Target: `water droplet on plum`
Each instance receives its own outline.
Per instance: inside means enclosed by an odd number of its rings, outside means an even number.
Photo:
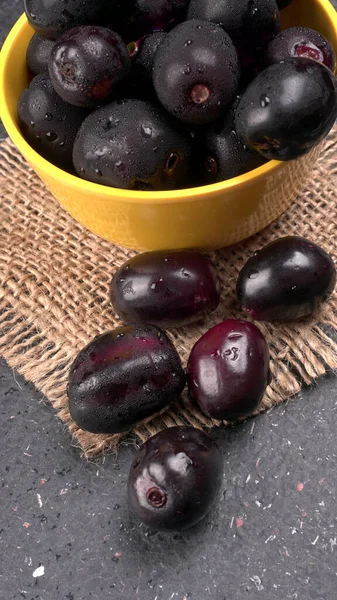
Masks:
[[[142,125],[141,130],[142,135],[146,138],[148,138],[152,137],[152,128],[148,126]]]
[[[260,104],[262,108],[266,108],[270,103],[270,99],[266,94],[262,94],[260,98]]]

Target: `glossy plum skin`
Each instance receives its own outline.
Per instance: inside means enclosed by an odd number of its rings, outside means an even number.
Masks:
[[[327,135],[334,123],[337,116],[337,87],[336,80],[330,70],[320,63],[307,58],[296,58],[272,65],[260,73],[244,92],[238,107],[235,120],[236,130],[244,144],[271,160],[289,160],[297,158],[308,152]]]
[[[155,90],[160,101],[169,113],[175,117],[191,125],[198,125],[210,123],[219,119],[234,99],[238,89],[240,69],[237,53],[229,36],[222,28],[215,24],[199,20],[191,20],[180,24],[167,34],[157,50],[154,61],[153,74],[153,79]]]
[[[123,0],[119,3],[118,12],[122,14],[121,23],[122,21],[121,33],[124,39],[128,42],[137,40],[151,33],[163,30],[167,31],[179,23],[183,21],[186,15],[189,0]]]
[[[83,107],[95,107],[106,103],[111,100],[119,84],[128,77],[130,69],[130,61],[127,47],[119,35],[104,27],[82,26],[67,31],[57,40],[53,46],[49,62],[49,74],[55,90],[68,103]]]
[[[48,63],[54,42],[51,40],[46,39],[42,37],[37,34],[34,34],[29,43],[26,56],[27,65],[29,69],[33,75],[37,75],[43,72],[48,72]]]
[[[201,186],[223,181],[232,178],[250,171],[264,164],[266,161],[259,153],[245,146],[237,134],[235,128],[235,112],[239,99],[238,99],[231,108],[224,119],[207,128],[202,128],[196,131],[193,142],[196,166],[196,175]]]
[[[158,326],[164,329],[188,324],[198,320],[216,309],[219,303],[221,290],[219,278],[214,266],[207,256],[196,252],[178,251],[171,251],[167,252],[157,251],[137,255],[129,260],[118,269],[112,279],[110,289],[110,298],[113,306],[118,315],[126,322],[134,323],[141,322],[147,322]]]
[[[47,71],[35,77],[21,95],[18,104],[18,114],[21,130],[28,143],[42,156],[58,167],[73,172],[72,154],[74,142],[78,131],[83,121],[88,116],[88,111],[77,107],[72,106],[62,100],[53,87]]]
[[[194,525],[204,518],[211,508],[220,490],[223,474],[223,458],[216,444],[206,433],[191,427],[172,427],[160,432],[148,440],[141,448],[135,457],[130,470],[128,485],[128,500],[131,511],[145,524],[155,529],[174,530],[182,530]]]
[[[178,355],[167,335],[155,326],[137,326],[119,327],[96,338],[80,352],[71,367],[68,384],[68,397],[70,414],[79,427],[93,433],[117,433],[129,430],[139,423],[159,412],[179,396],[185,385],[185,375]]]
[[[160,44],[167,34],[161,30],[147,35],[141,40],[135,44],[131,44],[128,46],[132,60],[131,64],[130,85],[132,86],[132,90],[140,97],[145,95],[150,98],[156,98],[156,96],[153,85],[153,67],[155,54]]]
[[[190,174],[192,153],[191,138],[187,132],[159,107],[142,100],[130,99],[116,101],[98,109],[85,120],[75,140],[73,158],[76,171],[79,176],[94,182],[118,188],[142,190],[155,190],[174,189],[188,185]]]
[[[232,39],[239,55],[241,64],[244,67],[254,65],[261,52],[266,49],[267,45],[280,30],[280,22],[279,11],[275,0],[191,0],[189,7],[188,16],[189,19],[200,19],[213,22],[221,26]]]
[[[187,374],[189,392],[199,406],[203,413],[212,418],[222,420],[247,416],[253,413],[259,406],[269,381],[269,350],[268,345],[261,331],[253,324],[247,321],[228,319],[212,328],[197,341],[192,350],[188,361]]]
[[[290,58],[303,57],[307,57],[322,63],[334,72],[336,67],[336,57],[333,49],[328,40],[318,32],[312,29],[304,27],[291,27],[279,33],[271,42],[268,47],[265,59],[267,65],[275,64]]]
[[[241,271],[237,283],[237,298],[243,310],[253,318],[259,321],[275,321],[286,322],[310,315],[332,292],[336,283],[336,268],[330,255],[314,243],[307,239],[295,236],[287,236],[270,243],[250,258]]]
[[[279,10],[282,10],[288,6],[293,1],[291,0],[277,0],[277,3]]]
[[[106,22],[108,17],[115,2],[114,0],[66,0],[66,2],[62,0],[24,0],[24,5],[27,18],[30,24],[37,33],[42,36],[49,39],[55,40],[64,32],[76,26],[92,24],[96,25]]]

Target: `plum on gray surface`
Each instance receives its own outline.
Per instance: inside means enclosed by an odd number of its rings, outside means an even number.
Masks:
[[[267,162],[259,153],[245,146],[236,132],[235,127],[235,111],[239,101],[239,97],[226,115],[224,119],[207,128],[202,128],[196,131],[193,142],[195,155],[196,167],[196,175],[201,186],[223,181],[240,175],[256,168]]]
[[[296,57],[304,57],[312,59],[322,63],[334,72],[336,67],[336,58],[334,50],[326,38],[317,31],[304,27],[291,27],[279,33],[271,42],[268,47],[265,58],[266,64],[272,64]]]
[[[63,99],[73,105],[85,107],[95,107],[106,103],[111,100],[118,86],[128,76],[130,68],[130,61],[127,48],[121,37],[116,33],[104,27],[88,26],[80,26],[67,31],[54,43],[49,62],[49,74],[55,90]]]
[[[275,0],[191,0],[189,7],[188,16],[189,19],[199,19],[211,21],[221,26],[233,40],[239,55],[241,64],[244,68],[255,64],[257,58],[273,38],[280,30],[280,24],[279,11]]]
[[[203,413],[212,418],[222,420],[251,415],[259,406],[269,381],[269,349],[265,338],[260,330],[253,324],[247,321],[232,319],[227,319],[209,330],[197,341],[192,350],[188,361],[187,374],[189,393],[199,406]]]
[[[296,236],[287,236],[270,243],[250,258],[241,271],[237,283],[237,298],[243,310],[251,317],[259,321],[289,321],[310,315],[332,292],[336,283],[336,267],[330,255],[323,249],[310,240]]]
[[[130,259],[117,270],[112,279],[110,289],[110,298],[113,306],[118,315],[126,322],[134,323],[145,322],[156,325],[164,329],[184,325],[198,320],[216,309],[220,300],[220,282],[215,267],[206,255],[190,251],[158,251],[140,254]]]
[[[136,190],[157,190],[172,189],[188,185],[191,166],[191,138],[182,126],[165,113],[162,108],[141,100],[129,99],[116,101],[92,113],[84,122],[75,141],[73,158],[76,171],[79,176],[94,182],[117,187]]]
[[[53,87],[47,72],[34,77],[29,86],[22,93],[18,102],[18,114],[21,131],[29,144],[43,157],[55,165],[68,171],[73,171],[72,155],[74,142],[79,129],[83,121],[88,115],[88,111],[68,104],[62,100]]]
[[[46,38],[56,40],[63,33],[67,30],[80,25],[86,25],[90,24],[97,25],[107,21],[114,4],[114,0],[24,0],[24,6],[27,18],[30,24],[37,33]]]
[[[37,75],[43,72],[48,72],[48,63],[53,45],[54,41],[42,37],[37,34],[34,34],[29,43],[27,50],[26,57],[27,65],[29,69],[33,75]]]
[[[223,475],[223,458],[215,442],[203,431],[190,427],[172,427],[158,433],[147,441],[137,453],[131,466],[128,483],[128,500],[131,511],[145,524],[155,529],[174,530],[181,530],[193,526],[206,516],[214,503],[220,489]]]
[[[116,433],[127,431],[139,423],[164,409],[169,403],[178,398],[185,385],[185,375],[177,352],[172,343],[163,331],[156,327],[148,325],[137,325],[117,328],[97,337],[80,352],[71,366],[68,383],[68,398],[70,415],[80,428],[95,433]]]
[[[258,75],[242,95],[235,117],[236,130],[245,145],[259,152],[267,159],[288,160],[297,158],[308,152],[328,134],[337,117],[337,87],[336,80],[331,71],[320,63],[308,58],[294,58],[270,66]]]
[[[199,20],[191,20],[180,24],[168,33],[160,45],[155,55],[153,71],[154,86],[158,97],[163,106],[175,117],[191,125],[198,125],[214,122],[220,118],[234,99],[237,92],[240,75],[240,67],[236,51],[230,38],[226,32],[216,24]]]

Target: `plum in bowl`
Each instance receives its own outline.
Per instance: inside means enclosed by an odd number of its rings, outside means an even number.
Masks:
[[[0,116],[9,135],[16,146],[58,201],[76,220],[96,234],[112,242],[139,250],[181,249],[185,248],[202,249],[218,248],[235,243],[246,238],[265,227],[279,216],[292,203],[299,189],[310,175],[321,150],[321,143],[299,159],[283,162],[272,160],[245,174],[213,184],[176,190],[158,191],[119,189],[84,180],[55,166],[40,156],[25,140],[20,129],[17,114],[17,106],[20,95],[29,82],[25,59],[27,48],[34,32],[24,15],[14,26],[3,46],[0,61]],[[282,28],[299,26],[313,28],[326,37],[333,48],[337,52],[337,14],[328,0],[313,0],[308,12],[306,0],[294,0],[280,13]]]

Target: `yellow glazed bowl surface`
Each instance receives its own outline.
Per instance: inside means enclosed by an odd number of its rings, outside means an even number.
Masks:
[[[310,174],[319,155],[321,145],[315,148],[308,154],[298,160],[285,163],[272,161],[244,175],[213,185],[170,192],[152,192],[132,191],[106,187],[83,180],[61,170],[45,160],[30,147],[20,132],[17,116],[17,104],[19,96],[29,82],[25,62],[26,48],[34,32],[23,15],[17,22],[6,39],[0,55],[0,116],[9,135],[16,146],[61,205],[79,222],[98,235],[112,242],[139,250],[148,250],[176,248],[218,248],[235,243],[257,232],[273,221],[290,205]],[[311,27],[321,32],[330,42],[337,53],[337,13],[328,0],[295,0],[282,13],[282,28],[298,25]]]

